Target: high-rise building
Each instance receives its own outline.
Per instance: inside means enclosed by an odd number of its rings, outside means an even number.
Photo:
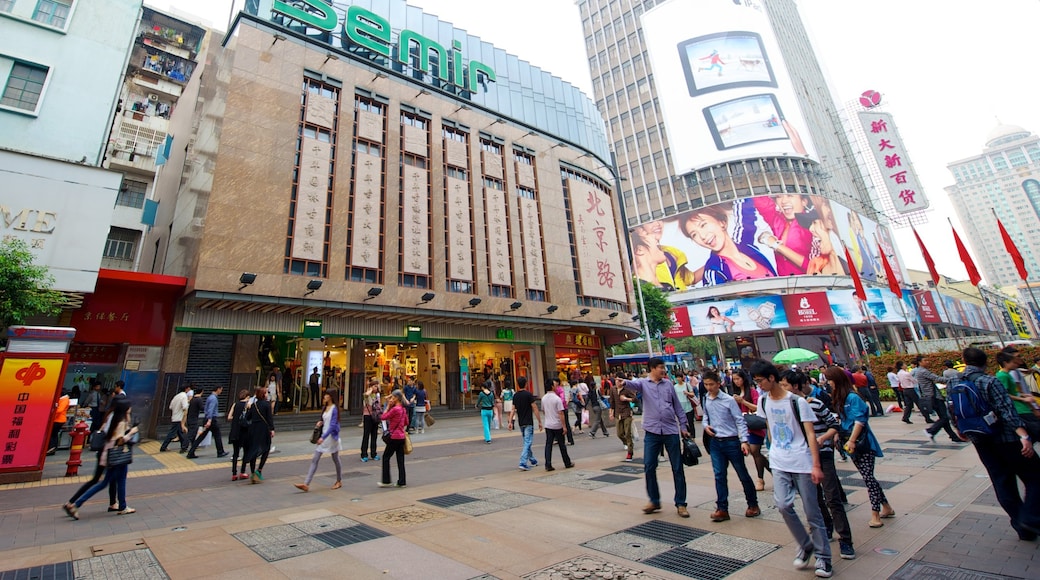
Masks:
[[[987,209],[992,207],[1023,255],[1030,280],[1036,281],[1040,275],[1040,195],[1040,137],[1021,127],[1001,124],[991,132],[981,153],[947,164],[956,183],[946,188],[982,274],[989,284],[1008,287],[1021,285],[1022,281],[1012,260],[1005,248],[995,218]]]

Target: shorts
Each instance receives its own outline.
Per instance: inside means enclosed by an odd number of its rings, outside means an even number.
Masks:
[[[761,445],[764,443],[765,437],[760,435],[757,435],[753,433],[749,432],[748,437],[748,444],[753,445]]]

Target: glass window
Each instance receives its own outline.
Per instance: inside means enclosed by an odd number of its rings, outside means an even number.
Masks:
[[[1012,167],[1018,167],[1027,165],[1028,163],[1024,154],[1022,150],[1018,149],[1019,150],[1008,151],[1008,158],[1010,162]]]
[[[8,13],[12,11],[14,6],[15,0],[0,0],[0,12],[8,12]]]
[[[104,252],[104,257],[122,260],[132,261],[134,259],[135,249],[138,233],[132,230],[128,230],[120,228],[112,228],[105,245]]]
[[[116,205],[135,208],[143,208],[148,185],[147,183],[128,179],[124,179],[116,200]]]
[[[33,15],[33,20],[51,26],[58,28],[65,28],[67,18],[71,8],[72,0],[39,0]]]
[[[48,68],[22,62],[16,62],[13,66],[0,101],[0,105],[12,107],[29,111],[36,111],[42,91],[48,72]]]

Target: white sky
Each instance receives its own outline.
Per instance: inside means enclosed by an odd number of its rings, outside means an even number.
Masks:
[[[874,0],[868,3],[853,3],[846,0],[799,0],[801,14],[813,37],[817,55],[829,77],[834,98],[843,103],[869,88],[883,92],[886,109],[894,116],[933,208],[920,232],[942,274],[962,279],[967,277],[954,251],[946,216],[951,216],[964,237],[943,188],[954,183],[946,163],[978,154],[997,121],[1020,126],[1034,133],[1040,131],[1040,109],[1037,105],[1040,83],[1036,68],[1040,51],[1035,41],[1040,15],[1040,0]],[[578,8],[573,0],[408,0],[413,4],[582,88],[592,97],[591,85]],[[147,4],[196,16],[224,29],[232,0],[147,0]],[[897,242],[906,265],[924,270],[924,264],[909,229],[896,230]],[[989,208],[975,208],[984,216]]]

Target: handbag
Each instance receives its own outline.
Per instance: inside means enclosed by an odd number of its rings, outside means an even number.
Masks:
[[[682,461],[685,466],[694,466],[699,464],[699,459],[703,454],[693,438],[686,438],[683,440]]]
[[[319,439],[320,439],[323,431],[323,426],[316,426],[313,431],[310,439],[310,443],[317,444]]]
[[[424,415],[424,419],[426,426],[433,426],[436,421],[434,417],[433,417],[431,413],[428,412]]]
[[[103,450],[106,442],[106,433],[103,429],[90,434],[89,443],[89,450],[96,452]]]
[[[132,451],[132,447],[128,446],[117,446],[109,449],[107,456],[107,467],[114,467],[131,464],[133,460]]]
[[[864,425],[859,436],[855,442],[855,450],[853,454],[854,459],[860,456],[865,452],[870,450],[868,435],[869,431],[869,426]],[[841,431],[840,436],[843,447],[848,443],[851,437],[851,431]]]
[[[406,431],[404,442],[404,454],[407,455],[411,454],[413,450],[413,447],[409,436]]]
[[[751,430],[763,430],[767,428],[767,421],[757,414],[747,413],[743,415],[748,429]]]
[[[381,438],[385,445],[386,443],[388,446],[391,440],[390,432],[388,430],[384,430],[382,434]]]

